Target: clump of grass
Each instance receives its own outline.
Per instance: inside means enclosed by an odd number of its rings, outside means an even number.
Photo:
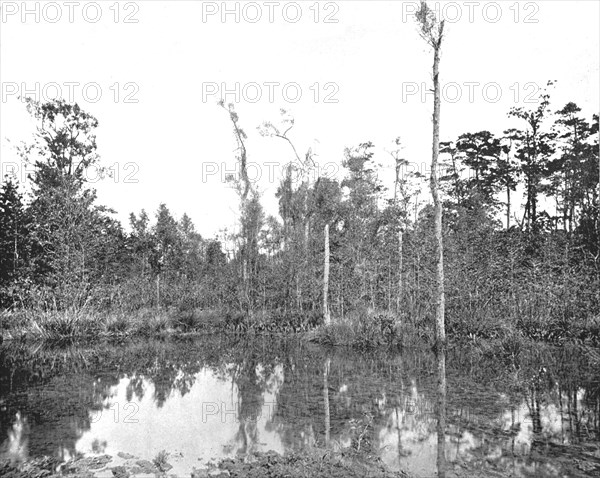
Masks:
[[[91,313],[83,311],[67,310],[63,311],[48,311],[33,313],[29,313],[28,323],[25,329],[25,336],[45,340],[60,340],[92,336],[98,333],[100,322],[97,316]]]
[[[153,460],[153,463],[160,472],[165,472],[171,469],[173,467],[167,462],[169,455],[169,453],[164,450],[161,450]]]
[[[142,319],[138,319],[137,328],[137,334],[149,336],[164,333],[171,327],[171,321],[167,313],[163,311],[156,311],[151,315],[145,315]]]
[[[120,336],[127,335],[131,330],[132,325],[125,315],[121,314],[114,315],[109,315],[104,322],[104,330],[105,334],[113,336]]]
[[[216,327],[220,324],[224,323],[224,318],[223,314],[216,310],[211,310],[193,309],[178,312],[173,318],[173,326],[183,332],[193,332]]]
[[[522,334],[518,331],[514,331],[510,330],[500,340],[500,350],[501,356],[503,356],[506,362],[510,363],[512,366],[517,367],[520,362],[520,357],[522,352],[527,345],[526,341]]]
[[[113,337],[136,336],[134,335],[151,336],[174,332],[191,332],[207,329],[216,329],[224,324],[224,316],[218,310],[203,310],[199,309],[177,313],[175,308],[162,309],[144,308],[128,313],[122,310],[102,311],[87,309],[45,310],[24,309],[17,311],[4,312],[2,316],[2,337],[15,338],[20,337],[37,340],[60,340],[91,337],[99,335]]]
[[[322,313],[316,310],[298,311],[283,310],[278,309],[273,311],[261,311],[248,313],[237,311],[229,311],[222,315],[224,328],[229,331],[238,333],[277,334],[287,334],[304,333],[312,330],[322,324],[323,320]]]
[[[248,316],[242,312],[229,311],[224,314],[224,327],[228,330],[234,332],[246,332],[249,328],[249,323]]]
[[[413,325],[389,313],[369,310],[367,311],[350,313],[342,319],[333,320],[332,325],[319,327],[310,337],[314,341],[326,345],[350,346],[354,348],[365,350],[382,347],[389,347],[396,348],[414,345],[423,342],[422,333]]]
[[[224,314],[224,326],[227,330],[238,333],[241,332],[250,332],[262,334],[278,333],[288,334],[306,332],[313,329],[317,326],[322,323],[322,314],[318,311],[285,311],[277,310],[275,311],[262,311],[254,313],[247,313],[231,311]]]
[[[596,346],[600,346],[600,315],[598,315],[588,319],[585,324],[585,328],[587,333],[587,336],[592,344]]]

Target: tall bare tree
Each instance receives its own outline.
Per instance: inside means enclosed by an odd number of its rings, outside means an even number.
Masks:
[[[434,11],[429,7],[425,1],[421,1],[419,10],[415,14],[421,36],[433,49],[434,54],[433,71],[434,102],[433,121],[433,136],[430,187],[434,205],[434,217],[435,251],[437,275],[437,289],[435,298],[436,306],[436,345],[438,349],[445,347],[445,306],[444,283],[443,248],[442,225],[442,204],[440,199],[438,173],[440,111],[441,99],[439,80],[439,66],[444,27],[444,20],[438,19]]]
[[[255,228],[244,227],[244,219],[247,224],[253,220],[248,221],[248,214],[259,205],[258,200],[258,196],[256,196],[247,172],[247,151],[245,141],[248,138],[245,132],[241,127],[239,123],[239,117],[233,104],[225,105],[224,101],[220,100],[217,104],[227,111],[233,126],[233,131],[238,147],[236,151],[237,158],[240,168],[240,178],[232,177],[231,180],[235,186],[241,202],[240,207],[242,214],[242,220],[241,229],[247,233],[254,229],[254,237],[259,233]],[[240,248],[241,264],[241,275],[244,286],[243,291],[243,300],[247,305],[248,309],[251,307],[250,302],[250,289],[249,262],[251,254],[258,251],[256,246],[252,252],[252,247],[253,237],[243,233],[241,238],[242,240],[242,247]],[[252,193],[252,199],[248,198],[249,193]]]
[[[325,224],[324,229],[324,264],[323,287],[323,307],[324,323],[329,326],[331,322],[331,317],[329,309],[328,299],[329,287],[330,254],[329,231],[329,224]]]
[[[404,232],[406,225],[410,196],[406,179],[403,178],[402,168],[410,163],[402,156],[402,149],[400,136],[394,140],[396,149],[389,152],[394,160],[395,174],[393,202],[393,206],[398,217],[398,279],[396,301],[396,310],[399,314],[404,292],[403,273],[403,248]]]
[[[282,183],[281,194],[291,200],[295,193],[300,193],[304,190],[302,204],[303,238],[301,244],[302,264],[296,264],[292,274],[296,284],[296,304],[301,310],[303,305],[303,289],[302,284],[307,281],[302,279],[303,273],[309,269],[309,248],[311,213],[308,202],[308,192],[312,188],[311,176],[315,169],[314,154],[311,147],[307,150],[304,161],[302,160],[295,145],[288,135],[296,123],[293,117],[285,108],[280,110],[282,118],[281,128],[269,121],[263,123],[258,129],[261,135],[267,137],[276,137],[286,141],[293,151],[294,159],[286,168],[286,175]],[[283,215],[284,227],[284,250],[291,250],[293,239],[290,235],[290,219],[287,215]],[[298,179],[302,176],[302,183],[294,190],[292,178],[292,173],[296,173]],[[291,206],[288,201],[287,207]]]
[[[233,128],[234,136],[238,145],[236,152],[240,168],[240,180],[233,178],[235,184],[241,199],[242,204],[246,203],[249,192],[253,192],[252,185],[247,172],[247,152],[245,142],[247,136],[245,132],[239,124],[239,117],[235,110],[234,105],[230,104],[226,106],[223,100],[220,100],[217,104],[228,112]]]

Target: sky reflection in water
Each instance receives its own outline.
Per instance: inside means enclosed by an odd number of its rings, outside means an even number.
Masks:
[[[81,350],[42,350],[43,359],[29,357],[26,347],[2,352],[2,455],[16,460],[48,454],[68,458],[76,454],[127,453],[150,461],[162,450],[169,452],[170,473],[188,477],[192,468],[223,457],[273,450],[279,453],[325,445],[326,436],[334,449],[353,448],[377,454],[391,468],[426,478],[437,474],[437,423],[435,357],[426,351],[397,354],[356,354],[311,347],[299,343],[267,341],[229,343],[229,338],[208,338],[191,342],[138,343]],[[593,367],[587,371],[574,355],[572,366],[579,371],[565,379],[564,357],[528,357],[527,363],[489,378],[489,363],[477,362],[468,370],[455,350],[448,357],[445,453],[448,469],[456,473],[486,470],[508,476],[593,476],[600,468],[598,425],[598,378]],[[63,357],[62,365],[57,365],[56,356]],[[48,370],[49,357],[55,365]]]

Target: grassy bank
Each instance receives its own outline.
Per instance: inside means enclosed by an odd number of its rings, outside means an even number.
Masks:
[[[399,348],[410,346],[429,341],[431,334],[420,325],[389,313],[384,312],[366,311],[362,313],[351,313],[342,318],[335,319],[332,324],[319,326],[307,335],[310,340],[324,345],[345,346],[365,350],[384,347]]]
[[[100,311],[92,309],[72,309],[59,311],[25,310],[0,312],[1,330],[3,339],[53,340],[82,339],[97,337],[124,337],[147,336],[215,332],[222,332],[250,334],[290,334],[306,332],[318,326],[321,321],[320,314],[312,312],[303,313],[274,311],[270,312],[246,313],[218,309],[208,310],[198,309],[180,310],[173,307],[167,308],[145,308],[130,312],[126,312],[118,310]]]
[[[458,318],[451,316],[447,319],[446,330],[449,340],[455,343],[473,345],[491,344],[502,347],[509,344],[540,342],[556,345],[571,343],[600,346],[600,316],[583,318],[579,320],[566,320],[560,317],[545,315],[528,315],[500,317],[495,313],[489,312],[481,315],[475,314]],[[366,350],[383,347],[399,348],[423,344],[433,344],[434,326],[432,319],[425,318],[416,320],[406,316],[400,317],[384,312],[367,311],[360,314],[349,314],[345,317],[335,319],[331,325],[318,327],[308,334],[310,340],[326,345],[345,346]]]
[[[427,317],[417,318],[369,309],[351,312],[342,317],[334,317],[332,325],[324,326],[319,311],[296,312],[292,311],[268,311],[249,313],[226,310],[181,309],[170,308],[146,308],[130,312],[87,309],[56,311],[21,310],[0,312],[1,330],[3,339],[52,340],[70,340],[103,337],[112,338],[222,332],[244,334],[303,334],[305,339],[324,345],[350,347],[361,350],[380,348],[400,348],[433,343],[433,320]],[[502,317],[489,311],[485,313],[447,318],[447,334],[451,341],[464,344],[518,342],[542,342],[558,345],[573,343],[600,346],[600,317],[588,317],[576,321],[555,316],[525,315]]]
[[[223,312],[211,310],[192,310],[183,312],[172,309],[143,309],[133,312],[112,311],[102,312],[91,310],[37,311],[26,310],[2,314],[2,334],[5,339],[50,340],[83,339],[97,337],[111,337],[152,336],[168,334],[211,331],[223,324]]]

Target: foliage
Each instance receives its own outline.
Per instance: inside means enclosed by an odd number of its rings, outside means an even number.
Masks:
[[[220,325],[232,332],[295,333],[321,326],[322,317],[324,226],[330,224],[330,271],[329,304],[334,323],[332,328],[320,328],[315,337],[322,342],[353,344],[361,348],[400,345],[429,337],[433,324],[434,273],[433,208],[419,199],[423,181],[419,174],[405,174],[399,138],[393,144],[391,168],[397,171],[393,192],[382,187],[373,143],[366,141],[344,150],[344,178],[310,178],[314,154],[309,147],[303,159],[290,136],[294,120],[285,112],[282,129],[269,123],[263,127],[266,135],[288,141],[295,159],[291,170],[285,174],[277,192],[280,217],[266,215],[258,191],[241,184],[239,229],[236,233],[225,232],[218,238],[203,238],[187,214],[176,218],[164,203],[152,215],[143,210],[130,216],[129,233],[124,230],[107,208],[97,204],[96,193],[86,181],[85,167],[100,164],[96,151],[96,119],[77,106],[60,101],[45,103],[28,102],[28,108],[38,125],[35,141],[20,151],[34,167],[31,191],[7,177],[0,189],[0,306],[11,312],[3,314],[2,327],[14,337],[19,331],[43,338],[93,335],[163,334],[168,331],[193,332]],[[543,92],[536,107],[509,111],[516,125],[501,138],[486,130],[464,133],[439,145],[446,173],[441,175],[442,191],[447,331],[458,340],[496,340],[517,333],[532,340],[597,343],[600,308],[598,156],[598,115],[587,121],[573,102],[552,113],[549,92]],[[241,160],[248,156],[240,117],[229,109]],[[524,190],[525,209],[510,208],[516,190]]]
[[[344,477],[399,478],[407,476],[400,472],[393,472],[387,471],[383,464],[376,459],[365,456],[344,456],[340,453],[335,453],[325,450],[315,451],[311,453],[292,453],[282,456],[272,452],[254,454],[251,460],[245,459],[224,459],[218,465],[218,470],[224,470],[228,472],[227,476],[238,477],[278,477],[282,476],[294,478],[302,478],[311,476]],[[199,478],[203,475],[199,473],[192,476]],[[213,476],[221,476],[217,474]]]

